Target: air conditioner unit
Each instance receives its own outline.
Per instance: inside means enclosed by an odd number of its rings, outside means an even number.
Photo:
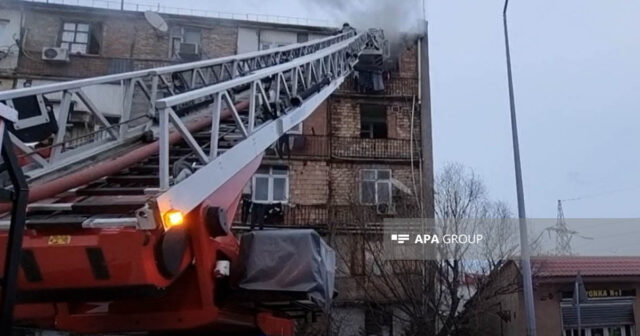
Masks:
[[[396,213],[396,209],[394,204],[385,203],[381,203],[376,205],[376,210],[377,214],[382,215],[393,215]]]
[[[199,45],[195,43],[180,43],[179,54],[182,57],[190,57],[199,56]]]
[[[42,60],[48,61],[63,62],[69,62],[69,53],[68,49],[56,47],[44,47],[42,51]]]

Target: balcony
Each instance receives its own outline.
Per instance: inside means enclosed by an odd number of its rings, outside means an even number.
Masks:
[[[262,204],[251,204],[249,200],[249,206],[240,206],[233,225],[251,226],[253,214],[262,219],[263,227],[275,228],[300,227],[316,229],[321,232],[326,232],[330,230],[347,231],[370,230],[381,229],[384,218],[409,218],[418,216],[416,205],[408,201],[397,202],[393,204],[390,211],[387,209],[388,213],[381,213],[376,206],[364,205],[328,205],[324,204],[314,205]],[[254,224],[257,229],[260,225],[259,219],[255,219]]]
[[[411,146],[411,141],[406,139],[375,139],[355,137],[334,137],[315,135],[299,135],[289,134],[284,137],[280,143],[275,144],[265,152],[265,158],[298,159],[312,159],[327,160],[330,158],[345,160],[383,160],[404,161],[419,160],[420,149],[417,145]],[[410,154],[413,149],[413,156]]]
[[[299,159],[311,158],[314,159],[329,159],[329,136],[307,135],[287,134],[282,140],[282,142],[275,144],[264,153],[267,158],[277,158],[280,151],[281,155],[281,158],[288,159],[294,158]]]
[[[412,149],[411,140],[401,139],[376,139],[353,137],[333,137],[331,143],[331,157],[338,159],[358,159],[381,160],[410,161],[419,159],[419,148],[415,143]]]
[[[234,219],[235,225],[242,225],[251,226],[253,224],[258,227],[260,223],[260,218],[262,218],[262,225],[269,227],[298,227],[303,226],[321,230],[326,227],[329,222],[329,213],[327,205],[323,204],[319,205],[300,205],[278,204],[263,204],[251,203],[251,201],[243,200],[244,203],[239,207],[239,210]]]
[[[384,76],[383,82],[384,86],[384,90],[379,92],[367,92],[359,88],[357,80],[353,76],[349,76],[339,88],[337,92],[339,94],[364,94],[371,95],[394,96],[403,96],[410,97],[418,94],[418,80],[415,78],[405,78]]]

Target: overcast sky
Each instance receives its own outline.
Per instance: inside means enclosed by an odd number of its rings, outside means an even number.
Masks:
[[[640,112],[640,2],[628,0],[540,0],[534,1],[512,0],[509,13],[513,65],[527,211],[529,217],[556,217],[556,199],[583,197],[583,199],[565,202],[565,217],[640,217],[639,195],[640,191]],[[430,35],[434,152],[436,169],[448,162],[460,162],[472,168],[483,177],[493,197],[507,202],[516,210],[514,179],[501,13],[503,2],[494,0],[429,0],[427,6]],[[222,1],[218,0],[181,1],[180,6],[246,13],[258,13],[328,19],[336,12],[319,9],[319,0]],[[175,1],[161,0],[162,5],[175,6]]]

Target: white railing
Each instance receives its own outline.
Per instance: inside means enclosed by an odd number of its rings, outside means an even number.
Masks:
[[[188,213],[262,153],[288,131],[308,117],[330,94],[334,92],[351,72],[359,57],[371,39],[371,33],[360,33],[345,40],[304,56],[220,83],[160,99],[155,103],[159,120],[158,136],[159,140],[159,177],[161,193],[156,199],[158,212],[162,215],[170,211]],[[186,129],[174,109],[179,106],[205,97],[213,98],[211,108],[206,111],[211,119],[210,140],[203,148]],[[201,167],[188,177],[175,185],[171,185],[169,131],[170,125],[178,130],[184,139],[197,155]],[[219,152],[218,141],[223,107],[234,120],[240,140],[231,147]],[[249,93],[245,99],[246,119],[235,106],[240,102],[231,100],[233,90]]]
[[[159,13],[196,16],[212,18],[240,20],[249,21],[270,23],[325,27],[332,27],[337,24],[328,20],[305,18],[281,15],[276,15],[249,13],[236,13],[202,9],[186,8],[167,6],[159,4],[148,4],[111,0],[22,0],[22,1],[42,3],[58,4],[117,10],[134,11],[154,11]]]
[[[24,143],[15,135],[11,134],[12,145],[27,158],[30,166],[23,167],[32,180],[62,170],[66,173],[91,163],[98,154],[109,158],[108,150],[118,150],[134,141],[142,141],[140,136],[144,133],[147,140],[150,132],[158,142],[158,166],[159,188],[153,188],[156,204],[153,208],[146,207],[137,212],[139,227],[151,228],[159,224],[152,218],[162,218],[170,209],[188,213],[289,130],[307,118],[347,77],[363,52],[381,52],[382,33],[378,29],[360,33],[348,28],[340,34],[317,40],[256,52],[133,72],[0,92],[0,101],[11,107],[23,106],[27,98],[42,114],[18,120],[16,130],[25,129],[48,122],[47,115],[54,100],[58,103],[57,130],[48,140],[52,143],[45,148]],[[87,93],[87,87],[106,84],[123,86],[123,101],[113,101],[118,106],[123,106],[117,122],[108,119]],[[74,105],[83,104],[96,122],[97,130],[84,139],[70,141],[66,135],[66,127]],[[172,169],[170,151],[177,134],[191,148],[196,160],[190,167],[191,175],[182,177]],[[221,119],[233,120],[226,125],[240,141],[220,147],[218,142],[228,131],[221,131]],[[158,212],[159,217],[150,212]]]

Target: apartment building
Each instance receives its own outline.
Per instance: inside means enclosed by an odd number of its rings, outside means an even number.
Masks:
[[[293,227],[311,227],[324,234],[340,255],[337,284],[336,315],[349,316],[348,323],[340,327],[339,335],[355,335],[364,330],[369,335],[400,335],[403,327],[392,317],[393,306],[372,309],[356,279],[367,273],[367,257],[360,245],[349,243],[365,230],[378,228],[385,218],[419,216],[417,197],[421,194],[421,145],[428,147],[427,167],[431,167],[430,143],[420,144],[421,132],[430,132],[430,120],[422,127],[418,102],[420,89],[418,44],[414,38],[391,52],[392,57],[384,64],[373,68],[364,64],[326,101],[309,118],[292,130],[266,153],[261,167],[246,187],[235,225],[239,229]],[[144,12],[113,10],[32,2],[13,1],[0,3],[0,89],[8,89],[101,75],[106,75],[265,49],[324,37],[336,33],[334,28],[256,22],[182,15],[160,14],[168,26],[164,32],[151,25]],[[124,101],[127,88],[125,84],[96,86],[85,92],[107,117],[117,121],[119,116],[112,103]],[[69,120],[69,136],[80,136],[93,130],[95,126],[92,115],[82,101],[74,101]],[[60,97],[48,97],[48,102],[55,114]],[[383,325],[370,323],[373,319],[386,321]],[[429,189],[426,193],[429,203],[433,202]]]

